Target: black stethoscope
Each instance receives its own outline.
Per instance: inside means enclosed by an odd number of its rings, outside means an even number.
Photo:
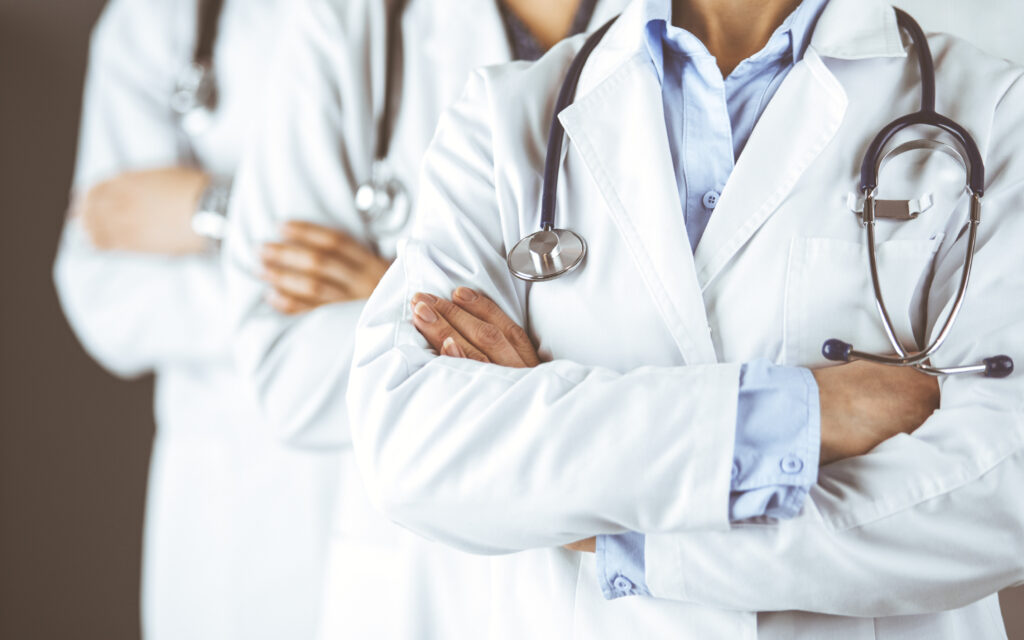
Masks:
[[[355,192],[354,205],[370,238],[392,235],[402,230],[411,218],[412,202],[409,189],[394,175],[387,160],[393,135],[393,122],[396,97],[396,84],[400,69],[401,23],[407,0],[390,0],[387,7],[387,22],[385,38],[385,75],[384,98],[381,115],[378,123],[376,144],[370,179],[359,185]]]
[[[982,155],[970,134],[959,124],[935,111],[935,75],[933,58],[926,37],[917,22],[902,10],[895,9],[899,27],[909,35],[918,53],[922,88],[922,104],[920,110],[897,119],[882,130],[869,147],[862,164],[861,190],[864,200],[862,219],[866,229],[868,254],[875,299],[884,330],[897,355],[889,356],[865,353],[840,340],[832,339],[823,344],[823,354],[828,360],[848,362],[862,360],[896,366],[913,367],[932,376],[979,372],[994,379],[1012,374],[1014,364],[1010,357],[1002,355],[985,359],[982,364],[943,368],[933,367],[927,362],[945,342],[963,306],[970,276],[981,213],[985,171]],[[928,348],[911,353],[899,342],[882,295],[875,250],[875,222],[878,217],[910,220],[919,213],[914,204],[903,201],[882,201],[876,199],[880,171],[887,161],[900,154],[917,149],[940,151],[959,159],[967,174],[966,189],[971,199],[969,232],[966,255],[957,297],[940,331]],[[584,66],[595,48],[615,22],[615,18],[593,33],[586,41],[569,68],[554,109],[543,176],[540,230],[520,240],[507,255],[508,268],[515,277],[530,282],[553,280],[579,268],[587,254],[587,243],[578,233],[555,227],[555,214],[564,132],[558,115],[572,104]],[[962,148],[963,152],[943,143],[923,139],[903,145],[884,155],[884,150],[898,132],[915,125],[936,127],[951,135]]]
[[[216,42],[223,5],[223,0],[200,0],[198,5],[197,28],[197,37],[191,61],[179,74],[170,102],[171,109],[178,118],[182,129],[190,135],[197,135],[210,126],[217,105],[218,95],[213,61],[214,47]]]

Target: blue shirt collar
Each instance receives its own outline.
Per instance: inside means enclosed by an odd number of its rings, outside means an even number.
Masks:
[[[664,75],[663,46],[667,45],[691,57],[711,57],[706,47],[695,35],[685,30],[671,25],[672,0],[643,0],[643,17],[642,22],[645,26],[645,46],[661,81]],[[753,62],[764,62],[776,60],[789,53],[794,64],[802,59],[810,42],[814,27],[829,0],[804,0],[775,31],[763,49],[746,60]],[[744,66],[743,62],[736,70]]]

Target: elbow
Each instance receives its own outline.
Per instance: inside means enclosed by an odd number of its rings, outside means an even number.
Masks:
[[[423,537],[463,552],[478,555],[496,555],[520,550],[496,544],[495,535],[487,533],[488,523],[495,521],[486,515],[486,509],[473,508],[473,502],[446,490],[443,483],[424,484],[414,481],[415,473],[402,473],[382,472],[378,469],[363,475],[367,485],[374,487],[370,491],[371,502],[389,520]]]
[[[446,453],[423,444],[434,439],[419,437],[433,431],[429,419],[419,418],[402,410],[409,404],[408,398],[400,398],[377,385],[373,392],[363,384],[372,384],[367,376],[357,368],[352,377],[348,392],[352,442],[359,470],[371,502],[386,518],[419,535],[471,553],[487,552],[467,539],[467,531],[462,527],[466,522],[466,506],[471,499],[462,492],[463,483],[452,477]]]
[[[62,247],[53,266],[52,277],[57,297],[69,326],[88,355],[106,371],[115,377],[128,380],[140,377],[151,370],[150,363],[142,361],[132,347],[131,336],[124,330],[122,322],[103,305],[96,302],[90,294],[99,288],[87,265],[79,263],[73,250]]]

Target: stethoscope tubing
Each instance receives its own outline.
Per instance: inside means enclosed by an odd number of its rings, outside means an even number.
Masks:
[[[589,57],[619,16],[615,16],[592,34],[587,39],[570,66],[559,92],[549,132],[542,187],[541,210],[541,230],[554,230],[557,195],[561,158],[565,135],[563,127],[558,115],[573,103],[580,78]]]

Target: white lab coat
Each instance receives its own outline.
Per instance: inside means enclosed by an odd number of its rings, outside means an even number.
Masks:
[[[237,323],[236,349],[241,366],[251,377],[264,410],[285,441],[297,446],[341,449],[342,463],[322,638],[479,638],[485,634],[489,562],[424,540],[386,521],[368,502],[352,454],[345,397],[356,323],[363,306],[361,302],[330,305],[296,318],[283,318],[265,305],[266,286],[255,276],[261,243],[278,237],[278,226],[287,219],[303,219],[345,230],[364,241],[369,241],[352,203],[356,187],[370,177],[378,116],[384,100],[386,3],[374,0],[305,0],[298,2],[272,76],[273,90],[255,148],[244,162],[236,186],[226,257],[231,309]],[[395,176],[415,192],[420,162],[444,108],[457,98],[474,67],[510,61],[511,53],[495,2],[466,3],[462,0],[412,0],[402,17],[401,74],[395,81],[397,108],[389,161]],[[624,0],[601,0],[591,25],[602,24],[627,4]],[[385,254],[393,254],[396,237],[379,238]]]
[[[825,467],[800,516],[788,522],[729,525],[728,512],[739,363],[765,357],[786,365],[823,366],[822,341],[837,336],[868,350],[889,351],[875,315],[860,224],[847,207],[866,146],[884,124],[917,108],[920,98],[916,58],[906,56],[892,10],[880,0],[832,0],[818,24],[806,57],[790,72],[755,128],[694,255],[689,249],[666,135],[660,85],[643,47],[640,3],[632,3],[587,63],[574,104],[559,114],[568,136],[560,180],[558,222],[589,240],[590,256],[581,270],[552,282],[527,285],[511,277],[504,261],[509,247],[538,226],[543,160],[554,97],[582,38],[561,45],[532,68],[501,67],[475,73],[462,100],[443,118],[424,165],[416,227],[394,266],[368,303],[359,327],[349,394],[354,445],[371,496],[397,523],[454,546],[482,553],[518,552],[494,564],[495,638],[1003,638],[996,591],[1024,580],[1024,508],[1018,488],[1024,481],[1024,375],[996,381],[970,375],[942,380],[942,408],[913,435],[892,438],[867,455]],[[971,291],[957,327],[935,361],[942,365],[976,361],[1001,352],[1024,357],[1024,256],[1019,249],[1024,199],[1024,84],[1020,67],[992,58],[954,37],[929,36],[938,63],[938,108],[973,131],[987,161],[989,187]],[[943,198],[916,222],[879,222],[879,260],[897,332],[907,343],[931,333],[956,284],[963,257],[965,202]],[[417,290],[446,296],[459,284],[482,289],[526,327],[549,362],[527,371],[435,356],[410,323],[409,299]],[[647,533],[647,581],[656,598],[601,599],[593,557],[556,548],[575,539],[627,530]],[[944,194],[952,163],[935,154],[895,179],[905,189]]]
[[[893,4],[904,9],[916,18],[926,31],[940,31],[956,35],[966,39],[988,53],[1024,64],[1024,41],[1021,37],[1020,25],[1024,23],[1024,3],[1014,0],[973,0],[969,2],[962,0],[896,0]]]
[[[216,252],[188,257],[168,257],[94,250],[77,220],[68,222],[54,270],[57,289],[70,323],[89,353],[110,372],[127,377],[156,371],[156,428],[147,498],[142,585],[142,609],[145,637],[156,640],[312,638],[317,622],[336,461],[330,453],[288,451],[271,437],[231,360],[223,278]],[[273,0],[227,1],[216,51],[221,103],[212,127],[202,135],[187,140],[172,116],[169,101],[178,73],[191,58],[195,29],[195,0],[114,0],[106,9],[93,36],[74,189],[81,190],[125,170],[157,168],[185,163],[192,152],[204,169],[221,176],[232,176],[264,83],[264,67],[276,37],[277,14],[284,3]]]

